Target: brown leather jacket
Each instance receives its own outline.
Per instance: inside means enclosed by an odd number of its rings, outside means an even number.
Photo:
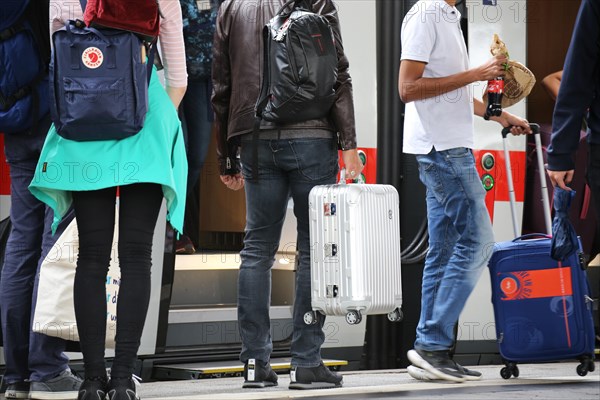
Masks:
[[[239,173],[239,167],[236,162],[239,145],[237,136],[252,132],[255,119],[255,104],[260,92],[263,63],[262,29],[287,0],[225,0],[219,9],[213,46],[212,83],[213,83],[212,104],[216,117],[217,149],[221,175]],[[336,86],[336,101],[331,110],[329,117],[285,125],[284,128],[303,129],[330,129],[338,134],[339,149],[346,150],[356,148],[355,121],[351,78],[348,71],[349,65],[348,60],[344,53],[337,10],[331,0],[312,0],[312,10],[326,17],[333,28],[338,55],[338,78]],[[262,121],[261,128],[269,128],[269,122]]]

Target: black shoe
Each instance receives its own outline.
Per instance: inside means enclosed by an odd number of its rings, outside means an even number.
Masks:
[[[269,363],[254,359],[250,359],[245,363],[243,375],[245,380],[242,386],[244,388],[262,388],[274,386],[277,386],[278,376],[271,368]]]
[[[127,378],[119,378],[112,377],[108,383],[108,391],[107,395],[109,400],[139,400],[140,398],[137,394],[137,387],[139,383],[131,377]]]
[[[194,245],[189,237],[183,234],[181,234],[179,239],[176,240],[176,254],[195,254],[196,250]]]
[[[417,349],[407,351],[407,355],[412,364],[430,373],[440,379],[456,382],[463,382],[466,380],[456,363],[451,360],[447,351],[428,351]]]
[[[343,378],[341,374],[331,371],[322,362],[319,366],[313,367],[294,367],[290,372],[290,381],[289,389],[319,389],[341,387]]]
[[[459,372],[460,372],[467,381],[472,381],[481,380],[482,376],[481,372],[468,369],[465,367],[457,363],[455,363]]]
[[[83,382],[80,387],[78,395],[77,400],[105,400],[108,388],[108,380],[106,376],[98,376],[94,377],[87,377]]]
[[[8,384],[5,393],[5,399],[29,399],[30,397],[29,393],[30,393],[30,382],[20,381],[22,382],[16,382]]]

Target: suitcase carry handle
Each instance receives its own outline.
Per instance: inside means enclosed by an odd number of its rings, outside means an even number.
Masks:
[[[343,167],[340,171],[340,179],[338,183],[339,184],[346,184],[346,169],[344,168]],[[364,179],[361,174],[357,179],[357,183],[362,184],[366,183]]]
[[[521,241],[526,239],[537,238],[545,238],[550,239],[553,237],[552,236],[547,234],[541,233],[529,233],[531,234],[527,234],[517,237],[511,241],[514,242]]]
[[[552,230],[550,203],[547,190],[545,170],[543,159],[543,153],[540,134],[540,125],[532,123],[529,125],[535,136],[535,141],[538,163],[538,168],[540,175],[541,192],[544,212],[544,216],[547,234],[551,236]],[[512,126],[502,128],[503,146],[509,193],[510,206],[515,238],[519,236],[517,219],[516,214],[516,202],[509,151],[506,143],[506,139],[511,130]]]

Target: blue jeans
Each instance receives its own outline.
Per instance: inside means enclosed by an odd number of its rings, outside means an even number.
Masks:
[[[450,350],[454,342],[454,327],[462,310],[493,250],[494,240],[491,222],[485,203],[485,192],[475,167],[473,154],[468,148],[456,148],[443,151],[433,151],[426,155],[417,155],[420,178],[425,185],[428,217],[429,247],[423,272],[421,310],[420,319],[417,329],[415,348],[430,351]]]
[[[201,170],[205,160],[211,136],[211,127],[213,119],[210,103],[211,87],[210,80],[189,81],[186,92],[181,104],[180,111],[188,164],[188,184],[187,182],[188,194],[193,189],[198,181]]]
[[[10,168],[11,190],[11,207],[10,214],[12,229],[6,246],[4,263],[0,279],[0,303],[6,370],[4,377],[5,382],[12,383],[29,379],[33,381],[43,381],[51,378],[68,368],[68,359],[64,353],[66,342],[61,339],[31,332],[31,322],[37,296],[38,270],[42,260],[49,251],[62,230],[72,218],[72,214],[63,221],[56,236],[51,236],[52,211],[30,193],[28,187],[33,177],[49,124],[49,118],[46,124],[41,123],[40,130],[37,134],[22,133],[4,136],[6,157]]]
[[[247,212],[244,247],[240,254],[241,258],[238,285],[238,318],[242,343],[241,361],[245,363],[251,357],[265,362],[269,361],[272,348],[269,313],[271,289],[271,269],[278,246],[287,207],[289,196],[293,197],[295,214],[297,221],[297,238],[298,260],[296,274],[293,316],[293,332],[291,350],[293,366],[314,367],[321,363],[320,348],[324,341],[323,318],[316,325],[305,325],[302,315],[311,310],[310,244],[309,236],[308,195],[313,186],[335,183],[338,166],[336,143],[334,139],[314,139],[303,139],[259,140],[258,181],[252,181],[252,143],[247,141],[242,142],[241,157],[245,186]]]

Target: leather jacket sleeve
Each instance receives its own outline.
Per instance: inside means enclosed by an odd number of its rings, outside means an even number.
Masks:
[[[356,139],[355,120],[353,97],[352,81],[349,72],[349,61],[344,51],[338,14],[334,4],[331,0],[317,0],[313,2],[313,12],[318,13],[326,17],[332,28],[335,38],[338,57],[338,74],[337,83],[335,88],[336,94],[336,100],[331,110],[330,117],[338,133],[338,143],[341,150],[353,149],[357,147]]]
[[[231,5],[228,1],[221,5],[216,23],[216,28],[213,43],[213,53],[212,74],[213,88],[211,101],[215,114],[216,136],[217,158],[221,175],[235,175],[241,171],[239,159],[239,147],[235,145],[229,145],[228,140],[228,128],[229,110],[231,90],[231,67],[229,57],[229,43],[226,32],[228,32],[227,23],[227,19],[221,18],[222,14],[227,12],[226,8]]]

